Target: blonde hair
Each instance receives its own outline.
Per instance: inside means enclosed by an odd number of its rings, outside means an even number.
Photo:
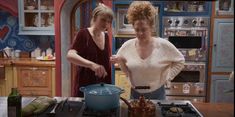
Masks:
[[[92,15],[91,24],[96,20],[97,16],[101,15],[105,15],[106,16],[112,21],[114,16],[114,14],[112,10],[112,9],[105,5],[101,3],[99,3],[99,5],[92,11]]]
[[[149,25],[152,26],[154,24],[155,16],[156,16],[156,12],[157,12],[154,6],[148,1],[136,1],[132,2],[128,9],[127,14],[127,18],[129,23],[134,24],[135,21],[138,20],[147,20],[149,21]]]

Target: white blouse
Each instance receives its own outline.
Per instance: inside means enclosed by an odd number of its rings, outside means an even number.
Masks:
[[[167,80],[171,80],[184,68],[184,64],[185,60],[183,55],[179,52],[177,48],[167,40],[160,38],[154,38],[154,48],[151,54],[151,55],[144,59],[140,58],[140,57],[135,46],[137,40],[136,38],[134,39],[128,40],[128,41],[124,43],[118,51],[117,55],[124,57],[127,60],[126,65],[128,68],[131,74],[131,78],[129,78],[130,82],[133,87],[138,86],[150,86],[150,90],[136,90],[141,93],[146,93],[151,92],[159,88],[166,83]]]

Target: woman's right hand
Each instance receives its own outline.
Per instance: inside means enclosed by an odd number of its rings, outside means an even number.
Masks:
[[[126,61],[123,57],[116,55],[112,55],[110,58],[110,62],[114,64],[117,63],[126,63]]]
[[[107,76],[107,73],[105,69],[102,65],[99,65],[95,63],[93,63],[91,67],[91,69],[96,73],[94,74],[100,78],[105,78],[103,77]]]

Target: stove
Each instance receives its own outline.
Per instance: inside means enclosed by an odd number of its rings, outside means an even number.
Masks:
[[[190,101],[182,100],[152,100],[155,105],[156,103],[156,117],[203,117],[201,113],[196,109]],[[122,115],[118,117],[128,117],[128,109],[125,103],[121,102],[121,104],[120,109],[121,107],[120,115]]]
[[[157,108],[158,112],[160,112],[163,117],[203,117],[201,113],[194,107],[190,101],[158,101],[157,104]]]
[[[152,100],[153,103],[156,104],[156,117],[203,117],[201,113],[196,109],[190,101],[182,100]],[[80,101],[82,102],[76,102],[76,106],[73,102],[68,103],[69,107],[68,110],[70,110],[70,108],[73,108],[72,110],[74,110],[79,108],[79,111],[74,117],[128,117],[128,108],[126,104],[122,101],[120,101],[120,107],[118,108],[112,109],[105,111],[97,111],[87,108],[84,101]]]

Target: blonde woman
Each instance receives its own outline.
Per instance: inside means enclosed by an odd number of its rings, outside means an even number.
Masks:
[[[108,36],[105,32],[107,29],[111,27],[111,25],[113,18],[113,11],[108,7],[103,4],[99,4],[93,11],[92,14],[91,27],[89,27],[85,29],[81,29],[77,34],[72,45],[67,54],[67,58],[70,62],[79,66],[79,68],[77,72],[77,76],[74,89],[73,96],[83,97],[83,93],[79,90],[80,87],[101,82],[107,83],[111,83],[111,68],[109,60],[110,52]]]
[[[153,5],[148,1],[135,1],[131,3],[128,9],[127,16],[128,21],[132,24],[136,34],[136,38],[129,40],[123,44],[117,53],[117,55],[113,55],[110,59],[111,62],[119,64],[128,77],[130,81],[132,86],[131,93],[131,98],[139,98],[140,95],[144,95],[146,98],[157,99],[165,99],[165,92],[164,85],[167,81],[171,80],[183,69],[184,65],[184,59],[183,55],[179,52],[175,46],[168,41],[164,39],[157,37],[153,37],[151,34],[156,14],[156,11]],[[147,86],[151,89],[138,89],[140,90],[133,89],[138,86]]]

